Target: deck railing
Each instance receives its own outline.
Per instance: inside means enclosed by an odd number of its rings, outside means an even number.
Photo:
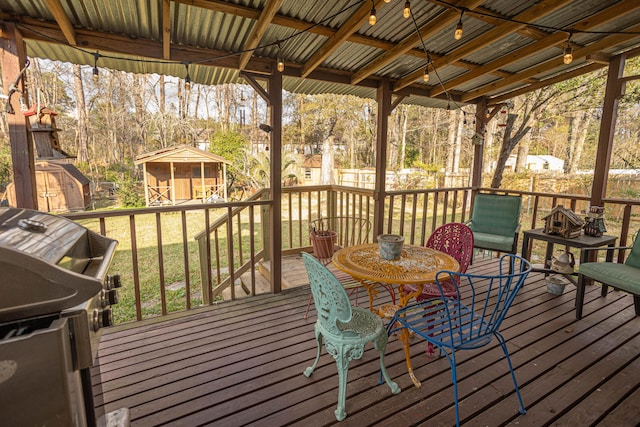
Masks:
[[[247,201],[229,203],[185,205],[152,208],[91,212],[66,215],[85,226],[120,242],[111,271],[121,273],[124,286],[120,293],[120,303],[114,307],[114,317],[117,323],[163,316],[212,304],[223,299],[232,299],[272,290],[258,288],[256,267],[260,261],[269,259],[268,226],[272,203],[268,190],[263,190]],[[344,217],[369,219],[373,224],[374,191],[340,186],[305,186],[283,188],[281,201],[282,249],[285,255],[311,250],[309,238],[309,222],[319,218]],[[474,190],[491,191],[496,190],[463,187],[387,192],[382,232],[404,235],[408,243],[423,245],[436,226],[453,221],[464,221],[469,218]],[[589,206],[589,197],[505,190],[498,193],[523,195],[522,230],[543,226],[544,216],[554,207],[561,204],[579,213]],[[629,244],[632,235],[640,228],[640,201],[607,199],[605,205],[607,233],[618,236],[620,245]],[[373,229],[367,241],[373,241]]]

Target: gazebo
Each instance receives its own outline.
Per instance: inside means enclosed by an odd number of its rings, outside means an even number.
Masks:
[[[142,154],[136,157],[134,165],[142,165],[143,171],[146,206],[173,205],[177,202],[198,199],[205,201],[214,199],[223,201],[227,199],[226,166],[230,162],[220,156],[186,145],[181,145]]]

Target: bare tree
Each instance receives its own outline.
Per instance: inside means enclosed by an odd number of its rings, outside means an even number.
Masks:
[[[85,98],[82,76],[81,66],[78,64],[74,64],[73,67],[74,91],[76,102],[76,112],[77,116],[76,135],[75,141],[78,161],[83,162],[88,162],[89,158],[88,149],[89,136],[88,138],[88,123]]]

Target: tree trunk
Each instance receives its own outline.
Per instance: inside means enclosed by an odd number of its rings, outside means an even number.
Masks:
[[[324,140],[322,150],[321,173],[321,185],[331,185],[335,184],[334,177],[334,136],[330,135]]]
[[[81,68],[80,64],[74,64],[73,67],[74,89],[76,101],[77,118],[76,135],[76,144],[77,160],[80,162],[89,162],[88,147],[88,124],[85,99],[82,77]]]
[[[506,163],[511,153],[520,140],[529,132],[530,127],[523,124],[519,130],[515,135],[511,135],[517,116],[516,114],[508,114],[507,122],[500,152],[496,165],[496,169],[491,184],[491,188],[500,188]]]
[[[456,120],[457,110],[450,110],[448,113],[449,118],[448,133],[447,156],[446,167],[445,172],[450,173],[453,171],[455,159],[455,152],[456,136],[457,122]]]

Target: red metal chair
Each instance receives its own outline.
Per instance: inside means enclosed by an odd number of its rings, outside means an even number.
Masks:
[[[465,273],[470,265],[473,256],[474,238],[472,230],[466,224],[453,222],[445,224],[436,229],[429,238],[425,246],[445,253],[451,256],[458,261],[460,268],[459,273]],[[442,292],[436,283],[432,283],[424,284],[422,293],[416,297],[416,301],[418,302],[430,299],[440,299],[443,291],[445,296],[455,298],[457,295],[457,287],[458,283],[450,280],[442,280],[440,284]],[[411,292],[415,292],[418,288],[414,285],[405,285],[404,290],[405,294]],[[433,345],[429,342],[427,351],[429,355],[433,354]],[[460,277],[453,275],[454,281]]]

